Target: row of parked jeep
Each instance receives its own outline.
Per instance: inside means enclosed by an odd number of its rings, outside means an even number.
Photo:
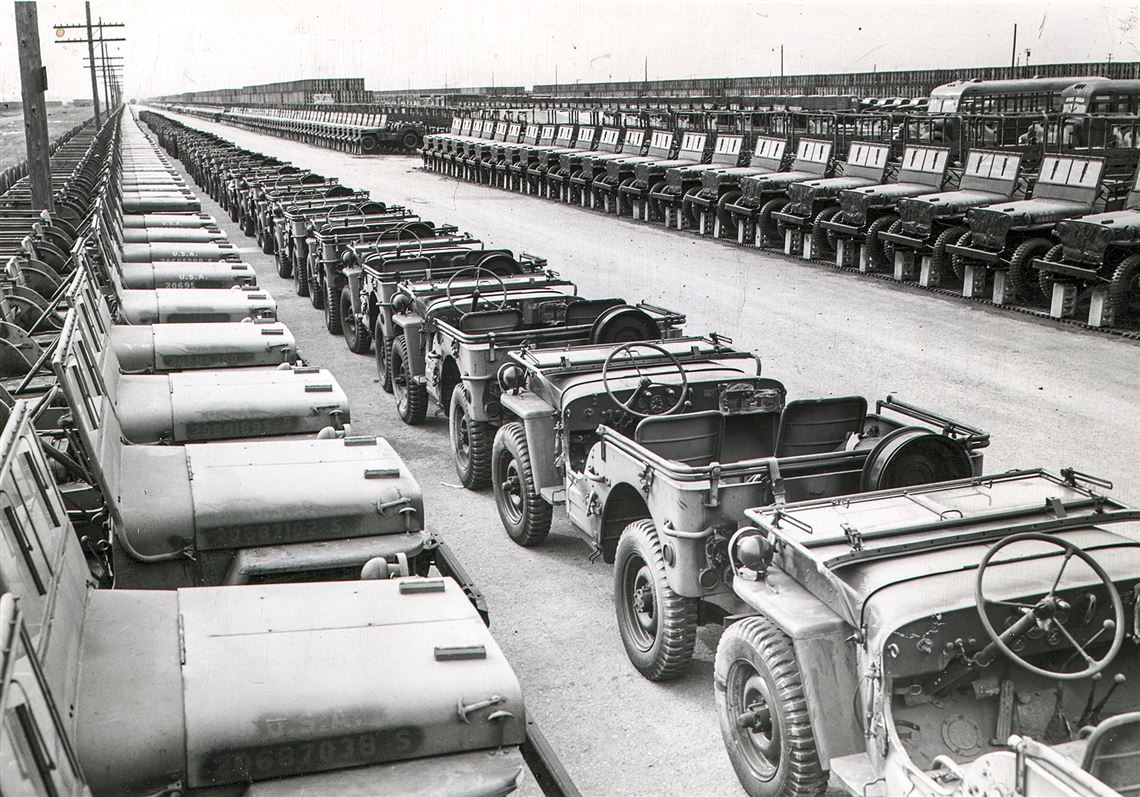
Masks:
[[[762,373],[759,359],[721,336],[685,333],[682,313],[621,297],[584,297],[540,257],[488,247],[455,228],[162,116],[144,115],[165,147],[276,263],[278,274],[323,312],[327,328],[357,354],[373,353],[382,392],[391,392],[402,421],[419,425],[433,403],[449,417],[451,457],[463,486],[473,490],[491,487],[506,536],[520,546],[539,548],[562,510],[591,553],[613,565],[614,604],[621,641],[634,668],[653,681],[676,679],[689,671],[700,623],[727,624],[717,649],[713,686],[726,749],[744,788],[752,795],[819,794],[831,778],[855,794],[1054,793],[1059,777],[1071,794],[1099,794],[1119,776],[1111,770],[1140,725],[1136,608],[1140,539],[1127,524],[1140,514],[1102,495],[1108,483],[1078,472],[1033,469],[984,476],[981,456],[990,436],[978,428],[888,396],[872,404],[862,396],[789,397],[780,380]]]
[[[1140,150],[1076,151],[1047,154],[1030,170],[1022,168],[1023,153],[1016,149],[974,148],[958,163],[947,147],[909,144],[894,158],[890,142],[799,136],[524,123],[492,119],[456,118],[449,133],[427,136],[421,152],[426,168],[446,175],[760,248],[780,249],[788,255],[886,275],[926,287],[960,291],[963,296],[1028,307],[1047,307],[1054,318],[1077,318],[1095,327],[1134,327],[1140,320],[1140,173],[1135,171]]]
[[[54,203],[50,211],[33,210],[26,181],[0,197],[0,243],[7,264],[0,285],[3,388],[0,461],[0,793],[6,794],[375,794],[507,793],[529,781],[553,795],[578,793],[527,713],[519,681],[487,628],[487,609],[478,590],[440,538],[430,532],[419,485],[399,456],[382,437],[352,433],[348,400],[333,374],[305,361],[290,330],[276,319],[276,302],[173,166],[130,116],[117,112],[100,130],[81,130],[52,157]]]
[[[407,119],[390,118],[387,112],[361,112],[265,107],[173,106],[173,110],[331,149],[364,155],[400,149],[415,151],[421,147],[426,128],[422,123]]]

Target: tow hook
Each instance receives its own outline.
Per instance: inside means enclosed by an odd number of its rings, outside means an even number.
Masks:
[[[461,721],[470,724],[469,715],[480,710],[501,704],[506,702],[506,698],[500,695],[494,695],[486,699],[470,704],[465,705],[461,699],[457,705],[457,712]],[[495,712],[492,717],[505,712]]]

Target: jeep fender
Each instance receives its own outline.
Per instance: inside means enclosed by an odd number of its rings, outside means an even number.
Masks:
[[[866,752],[867,746],[861,723],[863,703],[856,698],[860,685],[858,674],[858,652],[851,628],[841,617],[789,576],[773,567],[765,580],[751,581],[736,579],[734,589],[743,601],[777,625],[792,640],[821,764],[828,771],[831,759]]]
[[[528,390],[522,389],[515,393],[504,393],[501,399],[502,408],[518,418],[524,427],[535,485],[538,490],[560,489],[564,487],[562,477],[556,466],[554,453],[556,437],[555,424],[555,412],[547,402]]]
[[[409,314],[400,316],[394,316],[392,320],[398,336],[401,335],[406,338],[409,362],[405,364],[409,369],[412,376],[423,378],[425,369],[422,339],[423,318],[415,314]]]
[[[353,314],[359,317],[369,308],[361,303],[362,273],[362,269],[358,267],[345,268],[342,272],[350,292]],[[372,329],[371,323],[368,330]]]

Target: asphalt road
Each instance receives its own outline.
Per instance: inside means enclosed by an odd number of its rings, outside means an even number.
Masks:
[[[180,115],[184,122],[338,179],[389,203],[406,204],[428,219],[456,224],[487,243],[542,255],[585,294],[642,299],[687,313],[691,332],[717,331],[761,355],[766,375],[783,380],[791,398],[860,393],[872,401],[890,393],[992,432],[986,469],[1070,466],[1114,480],[1121,498],[1140,502],[1140,347],[1137,343],[809,264],[508,192],[451,180],[421,170],[419,158],[353,156]],[[400,423],[391,397],[376,385],[372,358],[355,355],[324,330],[321,315],[276,275],[273,265],[207,197],[203,198],[280,304],[279,315],[295,333],[307,360],[332,369],[350,397],[355,431],[384,435],[408,462],[423,488],[429,526],[446,537],[488,597],[493,631],[523,682],[528,704],[584,794],[741,794],[721,743],[712,697],[712,661],[719,630],[702,628],[694,667],[685,680],[663,685],[647,682],[627,663],[612,610],[611,567],[586,561],[588,550],[558,515],[546,546],[527,550],[510,543],[500,525],[491,495],[460,489],[451,461],[445,416],[413,429]]]

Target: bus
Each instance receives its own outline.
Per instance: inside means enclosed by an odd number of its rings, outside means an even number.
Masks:
[[[931,92],[928,108],[929,113],[956,114],[1054,113],[1061,110],[1062,92],[1077,83],[1096,81],[1102,78],[1073,76],[1057,78],[1038,78],[986,81],[974,79],[956,81],[936,87]]]
[[[1123,116],[1140,114],[1140,79],[1127,79],[1115,80],[1103,78],[1091,78],[1077,82],[1062,91],[1061,113],[1072,115],[1102,115]]]

